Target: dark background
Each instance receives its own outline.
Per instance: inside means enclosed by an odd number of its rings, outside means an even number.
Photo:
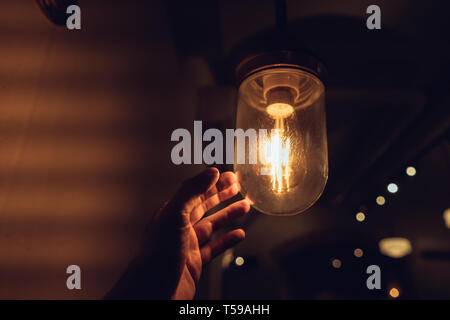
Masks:
[[[177,128],[193,129],[193,120],[203,120],[206,126],[233,128],[236,92],[231,77],[230,53],[239,44],[256,35],[261,37],[275,25],[274,0],[244,1],[147,1],[141,0],[79,1],[82,12],[82,29],[76,32],[54,26],[45,18],[33,0],[1,0],[0,5],[0,298],[100,298],[112,286],[136,251],[148,216],[174,191],[181,181],[204,168],[200,166],[174,166],[170,160],[170,133]],[[450,230],[445,227],[442,213],[449,207],[450,149],[449,141],[450,111],[450,18],[443,1],[356,1],[287,1],[287,28],[322,58],[329,72],[326,100],[330,175],[321,200],[305,213],[294,217],[272,217],[253,212],[242,222],[248,238],[234,250],[215,260],[205,271],[198,292],[198,298],[352,298],[387,299],[390,287],[400,288],[400,298],[450,299]],[[392,259],[379,254],[378,240],[392,236],[404,236],[412,242],[413,254],[401,259]],[[72,263],[82,267],[82,291],[67,291],[65,268]],[[367,291],[365,268],[372,263],[382,267],[382,291]],[[371,31],[366,28],[366,7],[372,3],[381,6],[382,29]],[[400,191],[394,195],[387,194],[386,184],[396,182]],[[409,164],[416,167],[417,175],[409,178],[404,171]],[[379,208],[374,201],[378,195],[385,195],[387,204]],[[360,224],[354,215],[363,208],[367,219]],[[238,268],[232,259],[242,255],[246,263]],[[338,270],[330,265],[335,257],[343,262]],[[361,259],[353,256],[355,247],[365,252]]]

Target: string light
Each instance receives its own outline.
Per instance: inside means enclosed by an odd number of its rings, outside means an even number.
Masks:
[[[389,183],[387,187],[387,190],[391,193],[396,193],[398,190],[398,185],[394,183]]]
[[[235,263],[237,266],[241,266],[243,265],[245,261],[244,258],[239,256],[240,257],[236,257],[235,262]]]
[[[360,222],[363,222],[365,219],[365,214],[362,212],[358,212],[356,215],[356,220]]]
[[[341,267],[342,265],[342,264],[341,260],[337,259],[333,259],[332,262],[332,266],[337,269]]]
[[[354,251],[354,256],[358,258],[362,257],[363,255],[363,250],[359,248],[356,248]]]
[[[409,166],[408,168],[407,166],[406,173],[409,176],[415,176],[417,172],[415,168],[411,166]]]
[[[381,206],[385,204],[386,201],[384,197],[382,196],[378,196],[376,199],[376,203]]]
[[[399,297],[400,293],[398,289],[394,287],[395,288],[391,288],[389,292],[389,294],[393,299],[394,297],[394,299]]]

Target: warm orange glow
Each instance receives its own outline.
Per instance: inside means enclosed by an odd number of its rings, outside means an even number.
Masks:
[[[416,174],[416,169],[413,167],[411,166],[407,168],[406,171],[407,175],[410,176],[415,176]]]
[[[384,197],[382,196],[378,196],[376,199],[376,203],[381,206],[385,204],[386,201]]]
[[[363,256],[363,250],[358,248],[354,250],[354,256],[359,258]]]
[[[394,237],[392,238],[385,238],[379,241],[379,248],[381,253],[392,258],[401,258],[411,253],[412,252],[412,248],[411,244],[409,240],[405,238]]]
[[[236,173],[240,173],[241,192],[244,197],[248,194],[254,202],[253,208],[260,212],[271,215],[294,215],[303,212],[312,206],[322,194],[328,177],[328,154],[327,149],[324,102],[325,92],[322,82],[312,74],[295,68],[278,67],[259,70],[255,63],[259,62],[251,57],[241,63],[237,71],[239,86],[234,135],[236,136],[233,168]],[[232,130],[226,130],[230,136],[226,140],[232,142]],[[231,161],[232,150],[226,153]],[[254,73],[246,77],[251,68]],[[230,142],[227,147],[233,147]],[[273,56],[270,52],[267,57]]]
[[[289,165],[290,155],[290,139],[282,136],[282,131],[278,129],[272,130],[271,136],[267,140],[264,147],[266,152],[266,162],[269,166],[269,171],[272,177],[272,190],[278,193],[289,190],[290,186],[290,169]]]
[[[254,202],[247,194],[245,197],[245,200],[247,200],[251,206],[252,204],[253,206]]]
[[[233,249],[227,249],[224,253],[222,260],[222,266],[224,269],[229,267],[230,263],[232,262],[234,257],[233,256]]]
[[[238,256],[235,260],[235,264],[238,266],[242,266],[244,263],[244,258],[239,256],[239,258]]]
[[[443,216],[445,223],[446,227],[449,228],[450,228],[450,208],[449,208],[445,210]]]
[[[358,212],[356,215],[356,217],[357,221],[361,222],[365,220],[365,214],[362,212]]]
[[[269,105],[266,110],[269,115],[276,119],[283,118],[285,118],[289,116],[294,112],[294,108],[290,105],[285,103],[274,103],[270,105]]]
[[[342,264],[341,260],[337,259],[333,259],[332,264],[333,267],[337,269],[341,267],[342,265]]]
[[[393,298],[398,298],[400,294],[399,290],[396,288],[392,288],[391,290],[390,288],[389,295]]]

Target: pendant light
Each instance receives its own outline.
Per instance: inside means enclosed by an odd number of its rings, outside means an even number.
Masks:
[[[256,164],[248,161],[238,161],[237,155],[239,151],[235,145],[234,169],[241,185],[241,193],[251,202],[253,207],[263,213],[275,215],[292,215],[300,213],[312,206],[319,198],[323,191],[328,177],[328,163],[325,106],[325,87],[322,81],[323,67],[320,61],[305,52],[291,50],[292,45],[286,36],[284,28],[285,14],[277,5],[277,21],[276,46],[272,46],[268,51],[260,51],[247,56],[238,64],[235,73],[238,90],[238,96],[236,120],[236,130],[241,129],[245,132],[252,130],[258,133],[256,143],[250,143],[245,150],[245,159],[249,159],[257,154]]]

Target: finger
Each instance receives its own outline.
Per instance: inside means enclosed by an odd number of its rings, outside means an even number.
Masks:
[[[204,246],[200,249],[202,259],[202,263],[205,264],[212,260],[213,258],[222,253],[226,250],[234,246],[240,242],[245,238],[245,234],[244,230],[240,229],[236,229],[227,233],[219,238],[215,240],[210,242]]]
[[[217,230],[229,224],[234,220],[242,216],[250,210],[250,205],[246,199],[236,202],[217,212],[207,217],[194,225],[194,229],[196,233],[198,240],[199,245],[206,243]]]
[[[220,174],[219,180],[217,181],[216,185],[205,193],[205,198],[209,198],[215,194],[219,191],[223,190],[236,183],[237,183],[237,178],[234,172],[228,171]]]
[[[211,188],[206,192],[202,198],[204,199],[200,204],[195,207],[191,214],[191,223],[194,224],[202,218],[205,213],[209,210],[213,208],[222,202],[229,199],[234,196],[239,192],[239,186],[238,186],[235,174],[231,172],[224,172],[220,177],[216,185]]]
[[[215,185],[219,178],[219,172],[215,167],[210,167],[202,172],[196,176],[185,181],[172,199],[169,204],[173,212],[178,212],[182,211],[185,215],[190,215],[193,209],[203,201],[200,196],[202,195]]]

